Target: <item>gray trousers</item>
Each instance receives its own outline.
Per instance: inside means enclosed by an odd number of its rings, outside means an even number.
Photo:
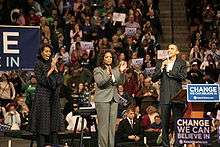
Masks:
[[[99,147],[114,147],[115,143],[115,129],[117,114],[118,103],[112,101],[110,102],[98,102],[94,103],[96,104],[97,115],[98,121],[98,141]]]

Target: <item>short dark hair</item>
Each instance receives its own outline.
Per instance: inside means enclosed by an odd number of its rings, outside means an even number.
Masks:
[[[43,52],[46,47],[50,48],[51,52],[50,60],[52,58],[53,54],[53,50],[51,45],[45,44],[47,45],[42,45],[40,48],[39,52],[38,53],[38,59],[41,59],[42,57],[41,53]]]
[[[135,106],[134,105],[130,105],[126,110],[127,113],[131,111],[134,112],[135,112]]]

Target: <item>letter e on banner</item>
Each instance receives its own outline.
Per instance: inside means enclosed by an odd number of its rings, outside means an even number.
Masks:
[[[20,54],[19,49],[10,49],[9,50],[8,45],[16,45],[16,46],[18,45],[18,41],[15,40],[11,41],[13,40],[8,40],[8,36],[19,37],[19,32],[3,32],[3,53],[10,54],[19,54],[19,52]]]

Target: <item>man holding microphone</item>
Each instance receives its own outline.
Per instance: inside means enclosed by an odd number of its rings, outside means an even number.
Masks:
[[[174,126],[176,125],[175,123],[176,119],[183,116],[183,111],[185,107],[185,103],[174,103],[172,102],[172,98],[176,96],[179,91],[182,87],[182,81],[186,79],[187,73],[186,65],[185,61],[184,61],[178,57],[179,51],[176,45],[172,44],[171,43],[168,47],[168,55],[169,55],[166,59],[162,60],[158,60],[156,64],[156,69],[152,79],[153,82],[160,80],[160,104],[162,123],[163,128],[162,131],[162,143],[163,147],[168,147],[170,146],[169,139],[169,121],[171,114],[171,110],[172,112],[174,122]],[[174,147],[180,146],[175,142]]]

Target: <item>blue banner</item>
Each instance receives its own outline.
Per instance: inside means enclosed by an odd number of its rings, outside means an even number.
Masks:
[[[220,89],[219,88],[219,84],[188,84],[187,87],[187,101],[190,102],[220,102],[220,97],[219,93]]]
[[[0,70],[3,71],[8,71],[17,69],[28,70],[33,69],[36,59],[40,45],[40,31],[39,26],[0,26]]]
[[[194,143],[199,144],[210,144],[211,142],[211,127],[210,122],[212,122],[208,119],[189,118],[178,118],[176,122],[176,130],[175,134],[177,143],[180,144],[190,144]]]

